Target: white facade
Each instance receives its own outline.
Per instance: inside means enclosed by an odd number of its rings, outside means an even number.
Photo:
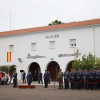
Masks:
[[[13,64],[17,66],[18,79],[20,80],[21,79],[21,75],[20,70],[25,70],[26,74],[29,70],[30,64],[34,62],[38,63],[42,72],[43,74],[48,65],[51,61],[56,61],[62,69],[64,72],[69,62],[74,60],[74,56],[69,55],[72,54],[74,54],[74,47],[75,49],[75,53],[78,49],[81,54],[81,55],[78,56],[78,58],[81,58],[83,54],[89,54],[89,52],[95,55],[97,56],[95,57],[100,57],[100,25],[98,24],[99,25],[81,26],[83,27],[67,28],[54,30],[44,31],[34,32],[25,34],[15,35],[4,36],[0,37],[0,66],[5,65],[11,65]],[[9,46],[13,46],[11,45],[15,46],[11,49],[14,49],[12,53],[11,54],[11,62],[7,62],[7,52],[9,52],[10,51]],[[70,44],[71,39],[74,39],[74,43],[76,40],[76,46],[73,46],[73,48]],[[66,55],[62,57],[58,57],[59,53],[60,54]],[[50,48],[50,42],[53,41],[53,43],[51,44],[52,48],[51,46]],[[21,62],[17,59],[21,58],[22,62]],[[35,59],[31,58],[33,57],[37,57]],[[42,56],[41,58],[39,57]]]

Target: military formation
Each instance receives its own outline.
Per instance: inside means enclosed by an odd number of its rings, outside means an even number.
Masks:
[[[63,89],[63,85],[62,87],[63,83],[64,83],[64,88],[66,89],[70,89],[68,88],[73,89],[88,89],[86,90],[91,89],[91,90],[95,89],[93,90],[100,89],[100,69],[96,70],[93,68],[88,71],[87,69],[83,70],[79,69],[78,70],[72,69],[71,72],[67,72],[69,71],[67,69],[66,71],[63,75],[63,72],[60,70],[58,74],[59,89]],[[64,78],[64,82],[62,80],[63,80],[63,76]]]

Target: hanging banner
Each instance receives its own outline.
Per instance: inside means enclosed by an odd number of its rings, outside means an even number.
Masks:
[[[7,62],[11,62],[11,52],[7,52]]]

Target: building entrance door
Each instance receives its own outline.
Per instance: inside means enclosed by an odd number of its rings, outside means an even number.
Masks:
[[[31,64],[29,68],[29,71],[31,71],[33,77],[33,81],[38,81],[38,76],[40,71],[40,67],[38,63],[35,62],[31,63]]]
[[[47,69],[50,73],[51,80],[53,81],[54,79],[57,80],[57,75],[59,71],[60,67],[58,63],[54,61],[52,61],[48,64]]]

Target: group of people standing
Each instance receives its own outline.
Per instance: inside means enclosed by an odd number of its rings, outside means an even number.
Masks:
[[[71,72],[67,72],[69,71],[67,69],[66,71],[63,75],[63,73],[61,69],[60,70],[57,77],[58,79],[59,85],[59,89],[63,89],[63,76],[64,78],[64,88],[67,89],[69,88],[74,89],[96,89],[94,90],[99,89],[100,89],[100,69],[96,70],[93,68],[88,71],[87,69],[83,70],[79,69],[79,70],[72,69]]]
[[[80,70],[82,69],[75,70],[74,68],[70,70],[72,71],[70,73],[67,69],[66,72],[64,72],[63,74],[62,69],[60,69],[57,75],[57,80],[59,83],[59,89],[63,89],[63,88],[67,89],[71,88],[72,89],[93,89],[97,90],[95,89],[100,89],[100,69],[96,70],[93,68],[89,70],[85,69],[86,70]],[[51,75],[49,71],[45,70],[45,72],[43,76],[41,72],[39,72],[38,79],[38,85],[41,81],[41,84],[43,84],[43,82],[42,78],[44,78],[44,82],[45,86],[44,88],[48,88],[48,84],[50,84],[50,77]],[[33,78],[33,76],[31,72],[29,71],[27,75],[27,76],[26,78],[26,73],[24,72],[22,73],[23,79],[23,83],[26,83],[26,79],[27,77],[27,81],[28,85],[31,85]],[[13,78],[14,87],[17,87],[17,74],[15,70],[13,76],[14,80]],[[64,78],[64,82],[63,81]],[[64,83],[64,87],[63,86]]]

